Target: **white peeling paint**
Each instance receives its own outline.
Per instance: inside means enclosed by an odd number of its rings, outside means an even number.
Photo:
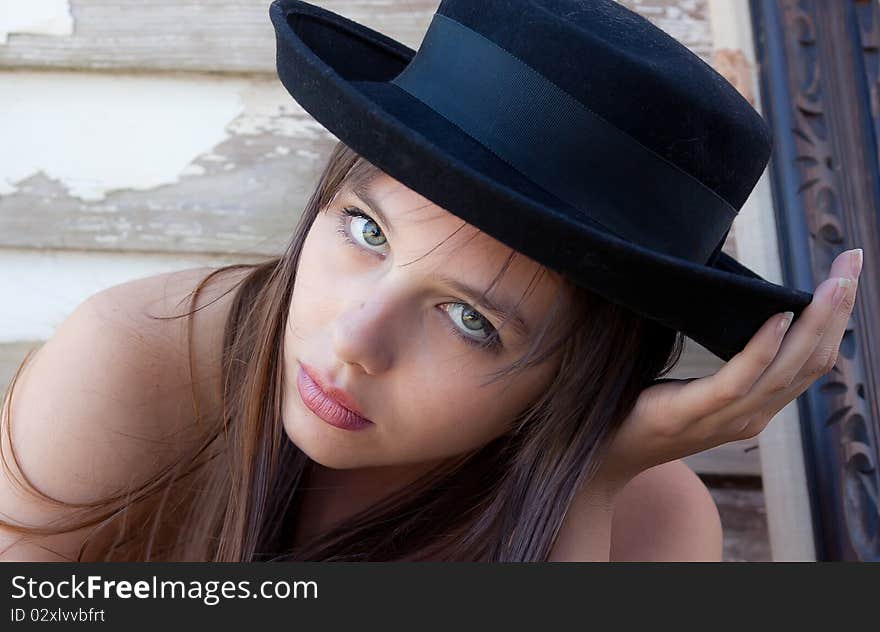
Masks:
[[[316,160],[320,158],[320,154],[319,153],[304,149],[296,149],[296,155],[301,156],[310,160]]]
[[[199,77],[147,77],[85,73],[3,72],[0,76],[0,134],[5,149],[0,154],[0,196],[17,191],[16,183],[41,171],[67,188],[70,195],[85,200],[102,200],[109,191],[120,189],[145,190],[177,181],[191,162],[228,138],[227,126],[243,112],[244,104],[239,94],[249,85],[246,80]]]
[[[200,175],[204,175],[207,171],[203,166],[196,164],[190,164],[185,169],[181,171],[181,175],[189,176],[193,175],[197,176]]]
[[[245,114],[230,124],[229,130],[235,134],[248,135],[267,133],[277,136],[319,139],[330,134],[325,128],[312,118],[304,115],[305,111],[292,97],[277,79],[255,81],[242,90],[241,97],[245,104]]]
[[[182,256],[175,254],[104,253],[79,251],[38,251],[19,249],[0,249],[0,296],[6,297],[0,304],[0,343],[48,339],[71,311],[81,302],[96,292],[131,280],[172,271],[205,266],[213,267],[235,262],[249,262],[258,260],[240,256],[223,258],[214,256]]]
[[[0,0],[0,44],[6,44],[10,33],[50,35],[72,35],[74,31],[74,20],[67,0]]]
[[[226,160],[226,157],[213,153],[209,153],[203,155],[199,157],[200,162],[222,162]]]

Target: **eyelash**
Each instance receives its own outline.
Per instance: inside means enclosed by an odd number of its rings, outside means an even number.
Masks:
[[[488,326],[492,327],[492,332],[483,340],[478,340],[463,333],[452,322],[451,318],[447,318],[448,327],[453,334],[467,344],[475,348],[481,348],[494,353],[500,352],[502,345],[496,329],[484,318]],[[336,231],[347,244],[353,247],[360,253],[371,253],[353,239],[348,228],[348,218],[359,217],[375,223],[374,219],[356,207],[345,207],[340,214],[340,220],[337,225]],[[463,305],[471,307],[468,303],[450,303]]]

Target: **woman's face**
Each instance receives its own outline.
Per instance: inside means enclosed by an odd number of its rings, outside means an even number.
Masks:
[[[511,375],[484,387],[489,374],[522,355],[534,334],[518,330],[511,321],[501,328],[503,316],[478,303],[459,286],[470,286],[480,293],[490,286],[511,249],[382,173],[365,187],[364,199],[345,187],[317,217],[307,236],[299,261],[284,340],[283,424],[290,439],[312,459],[328,468],[339,469],[437,462],[483,445],[507,431],[511,420],[546,389],[558,365],[556,360]],[[538,264],[518,254],[488,297],[497,307],[516,310],[526,328],[533,333],[554,299],[558,281],[549,274],[538,274]],[[347,393],[354,407],[374,423],[361,430],[341,429],[325,421],[307,406],[297,385],[302,362],[326,382]],[[479,347],[495,331],[499,346]]]

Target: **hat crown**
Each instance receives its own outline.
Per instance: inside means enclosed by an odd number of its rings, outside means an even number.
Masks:
[[[459,22],[501,47],[548,79],[601,118],[703,183],[736,209],[741,208],[767,164],[771,149],[771,136],[765,121],[731,84],[692,51],[646,19],[613,0],[524,0],[514,3],[509,0],[443,0],[436,13]]]

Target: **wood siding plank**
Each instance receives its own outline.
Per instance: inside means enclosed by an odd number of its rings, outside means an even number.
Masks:
[[[168,70],[275,73],[275,38],[268,14],[269,1],[262,0],[70,0],[69,4],[74,23],[73,35],[65,35],[10,32],[7,43],[0,45],[0,68],[46,68]],[[374,28],[417,50],[439,0],[315,0],[313,3]],[[706,13],[706,0],[626,0],[624,4],[642,14],[708,60],[711,55],[711,34]]]
[[[232,256],[220,257],[188,255],[182,256],[161,254],[141,255],[130,253],[13,250],[0,249],[0,326],[0,343],[15,343],[19,341],[45,340],[52,336],[57,328],[78,304],[99,291],[132,280],[185,269],[221,266],[230,263],[257,263],[265,258]]]
[[[0,163],[0,213],[0,248],[54,248],[154,252],[271,254],[283,250],[336,138],[306,114],[277,81],[269,78],[227,79],[188,76],[132,78],[121,76],[53,72],[18,75],[20,90],[10,90],[20,102],[17,106],[0,104],[0,126],[8,138],[20,132],[20,143]],[[158,103],[153,111],[140,111],[131,121],[122,114],[138,107],[137,98],[153,90],[167,95],[168,106]],[[68,102],[44,107],[40,116],[30,113],[47,102],[45,95],[73,90]],[[90,112],[104,108],[107,118],[97,122]],[[128,128],[153,124],[149,135]],[[225,101],[240,102],[240,114]],[[214,103],[199,95],[210,93],[216,96]],[[161,116],[160,122],[142,119]],[[211,110],[221,106],[226,115]]]

